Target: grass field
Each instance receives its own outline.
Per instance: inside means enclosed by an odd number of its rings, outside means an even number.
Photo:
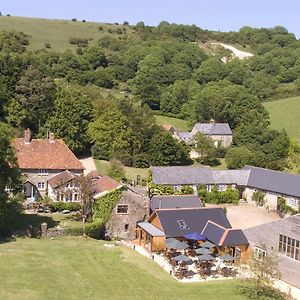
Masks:
[[[291,98],[287,98],[270,102],[264,103],[265,108],[267,109],[270,115],[271,124],[271,128],[275,129],[280,130],[284,129],[288,134],[290,136],[299,140],[300,138],[300,97],[295,97]]]
[[[161,125],[168,124],[172,125],[175,129],[182,131],[188,131],[191,129],[188,123],[188,121],[176,118],[164,116],[159,115],[155,115],[155,119],[157,123],[157,124]]]
[[[31,50],[40,49],[45,47],[45,43],[50,43],[53,50],[60,51],[68,49],[75,50],[77,46],[69,44],[69,38],[72,37],[90,39],[89,45],[96,44],[99,38],[109,34],[119,38],[125,34],[107,33],[110,28],[116,29],[125,27],[121,25],[112,25],[100,23],[88,22],[79,22],[81,21],[74,22],[66,20],[56,20],[20,17],[12,17],[2,16],[0,19],[0,30],[6,30],[10,31],[12,30],[21,31],[31,36],[30,39],[30,44],[27,49]],[[128,25],[126,28],[127,34],[131,34],[132,30]],[[103,26],[103,30],[99,31],[99,26]]]
[[[85,299],[90,300],[97,299],[153,299],[157,300],[162,299],[184,299],[235,300],[246,299],[236,291],[238,281],[220,281],[213,283],[206,283],[180,284],[173,279],[154,262],[129,248],[121,246],[113,248],[106,248],[101,241],[80,238],[34,239],[26,238],[0,244],[0,263],[1,267],[0,278],[1,282],[0,289],[0,299],[11,300],[40,300]]]
[[[142,179],[147,179],[149,175],[149,170],[148,168],[142,169],[143,168],[124,167],[125,169],[125,174],[127,179],[131,181],[136,180],[137,175],[140,175]],[[98,160],[94,159],[98,172],[103,175],[108,175],[109,162],[104,160]]]

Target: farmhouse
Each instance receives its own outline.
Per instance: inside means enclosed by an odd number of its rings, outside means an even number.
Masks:
[[[190,233],[195,232],[201,233],[208,241],[213,242],[216,247],[221,251],[228,250],[231,255],[238,257],[246,255],[246,251],[248,247],[248,241],[241,230],[232,229],[223,209],[218,207],[202,208],[195,208],[156,209],[150,216],[148,221],[139,222],[137,226],[135,243],[143,246],[150,251],[153,251],[165,248],[165,239],[171,237],[173,238],[184,239],[184,236]]]
[[[84,168],[81,163],[61,139],[55,139],[54,134],[50,133],[48,139],[32,139],[30,130],[26,128],[24,138],[16,138],[13,144],[18,164],[21,171],[25,178],[24,187],[24,191],[25,197],[33,200],[48,195],[56,200],[73,201],[78,201],[78,188],[75,183],[75,177],[83,175]]]
[[[192,132],[180,132],[178,133],[178,137],[187,144],[191,144],[193,143],[193,139],[197,133],[200,133],[208,137],[214,142],[214,146],[216,147],[221,146],[227,148],[232,144],[232,132],[228,123],[217,123],[213,120],[212,119],[210,123],[196,123],[191,131]]]
[[[209,192],[214,185],[220,191],[224,191],[228,188],[234,189],[238,189],[240,193],[240,197],[244,197],[248,201],[253,201],[252,197],[255,192],[260,191],[264,192],[265,208],[276,211],[278,208],[279,200],[283,198],[287,205],[296,210],[299,208],[300,194],[300,175],[288,174],[283,172],[260,168],[247,166],[239,170],[214,170],[209,167],[179,166],[174,167],[152,167],[152,176],[154,184],[161,184],[170,185],[177,189],[184,185],[192,186],[196,194],[198,185],[205,185]]]
[[[300,214],[257,226],[243,230],[250,243],[251,248],[254,250],[255,255],[268,255],[268,253],[272,252],[279,255],[279,271],[283,274],[281,279],[290,285],[300,289],[300,280],[299,282],[300,274]],[[289,292],[289,288],[287,287],[286,291]]]

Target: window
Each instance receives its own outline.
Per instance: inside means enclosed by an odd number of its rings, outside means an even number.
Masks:
[[[79,201],[79,195],[76,193],[74,193],[73,196],[73,201],[75,201],[75,202]]]
[[[185,229],[189,229],[189,228],[186,224],[184,220],[177,220],[177,222],[179,225],[180,229],[184,230]]]
[[[38,182],[38,190],[45,190],[45,182]]]
[[[127,230],[128,232],[129,226],[129,224],[125,224],[124,228],[126,232]]]
[[[279,246],[278,248],[280,253],[281,253],[292,258],[300,261],[300,241],[280,234],[279,239]]]
[[[117,214],[127,214],[128,212],[128,205],[118,205],[117,208]]]
[[[222,184],[218,185],[218,191],[226,191],[226,185]]]
[[[299,203],[298,199],[296,199],[291,197],[289,198],[288,199],[288,205],[294,207],[298,208],[298,201]]]
[[[44,169],[38,169],[38,174],[41,175],[48,175],[48,170]]]
[[[254,252],[254,256],[255,258],[260,259],[266,256],[266,251],[259,247],[255,246]]]

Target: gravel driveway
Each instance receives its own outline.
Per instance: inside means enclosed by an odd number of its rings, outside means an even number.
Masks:
[[[84,173],[85,175],[94,170],[96,170],[96,166],[92,157],[88,157],[84,158],[80,159],[80,160],[84,167],[85,168]]]

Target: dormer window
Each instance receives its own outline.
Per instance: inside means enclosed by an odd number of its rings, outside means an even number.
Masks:
[[[184,220],[177,220],[177,224],[178,223],[181,230],[188,229],[190,228],[186,225],[186,224]]]
[[[38,174],[41,175],[46,175],[44,176],[48,175],[48,170],[46,169],[38,169]]]

